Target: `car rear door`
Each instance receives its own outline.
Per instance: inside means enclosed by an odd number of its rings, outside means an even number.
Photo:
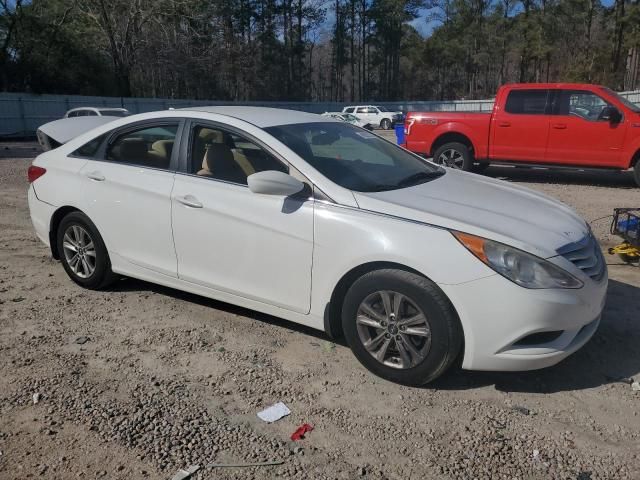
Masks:
[[[357,116],[368,123],[376,124],[376,116],[372,107],[365,106],[361,106],[356,109],[356,116]]]
[[[236,296],[306,314],[310,308],[311,282],[311,266],[313,250],[313,199],[309,196],[286,197],[255,194],[247,187],[247,176],[258,171],[275,170],[291,173],[292,167],[262,142],[242,131],[226,125],[194,121],[189,128],[189,146],[185,145],[181,152],[182,172],[177,174],[172,197],[173,232],[178,260],[178,274],[180,279]]]
[[[496,108],[492,117],[490,149],[490,158],[496,160],[541,163],[545,161],[545,157],[551,116],[550,94],[548,89],[536,88],[528,88],[526,89],[513,89],[508,92],[506,100],[501,108]]]
[[[177,273],[177,264],[171,229],[171,195],[177,163],[177,149],[173,148],[184,121],[164,119],[135,123],[108,135],[98,153],[87,161],[79,173],[86,178],[83,194],[85,212],[96,225],[104,239],[114,264],[122,261],[167,275],[175,277]]]
[[[555,91],[554,95],[553,116],[551,121],[546,158],[547,162],[579,166],[610,166],[614,167],[619,165],[628,123],[627,119],[623,119],[619,122],[612,122],[607,118],[601,118],[606,108],[614,107],[601,96],[592,91],[576,89],[574,90],[564,89]]]

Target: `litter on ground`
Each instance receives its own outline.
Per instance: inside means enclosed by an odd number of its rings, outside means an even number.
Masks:
[[[290,414],[291,412],[287,406],[283,402],[279,402],[275,404],[259,412],[258,412],[257,416],[264,421],[268,423],[274,422]]]
[[[305,423],[296,429],[296,431],[291,435],[291,439],[292,441],[296,441],[304,439],[306,432],[310,432],[314,429],[313,425],[311,425],[307,423]]]

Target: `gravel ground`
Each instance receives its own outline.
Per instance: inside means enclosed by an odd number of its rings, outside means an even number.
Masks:
[[[327,478],[524,479],[640,479],[640,394],[630,387],[631,377],[640,380],[640,270],[608,256],[611,280],[607,305],[601,328],[586,347],[556,367],[536,372],[507,374],[455,371],[426,389],[401,387],[376,378],[362,368],[344,345],[332,343],[320,333],[254,312],[135,280],[124,280],[108,292],[85,291],[73,284],[32,232],[26,201],[26,170],[30,162],[29,146],[0,146],[0,438],[0,479],[49,478],[170,479],[178,468],[193,464],[284,461],[283,465],[246,468],[204,468],[193,477],[203,479]],[[486,174],[538,189],[569,203],[590,221],[610,214],[614,206],[640,205],[640,193],[628,173],[565,173],[491,167]],[[287,403],[292,415],[272,424],[264,424],[255,413],[278,400]],[[594,222],[592,227],[605,249],[616,241],[608,233],[608,218]],[[290,442],[289,435],[305,421],[316,426],[302,442]]]

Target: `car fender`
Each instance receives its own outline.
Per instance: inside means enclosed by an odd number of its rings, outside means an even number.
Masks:
[[[493,271],[477,259],[458,242],[448,230],[435,226],[359,209],[318,202],[315,209],[315,214],[312,293],[312,313],[322,316],[335,288],[343,277],[355,268],[372,263],[390,263],[403,266],[420,274],[438,284],[458,284],[493,275]],[[453,264],[451,258],[457,258]]]
[[[477,137],[477,132],[469,126],[463,123],[455,121],[450,121],[437,125],[433,131],[431,144],[429,146],[429,151],[433,154],[433,146],[442,136],[453,133],[461,135],[467,138],[477,156],[480,157],[482,152],[486,149],[486,144],[484,150],[479,148],[479,140]]]
[[[628,147],[625,152],[625,156],[621,159],[622,167],[627,169],[633,167],[636,160],[640,158],[640,136],[636,137],[630,142]]]

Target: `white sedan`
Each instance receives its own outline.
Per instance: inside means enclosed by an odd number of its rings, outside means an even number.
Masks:
[[[493,179],[439,167],[357,127],[313,114],[275,109],[247,107],[212,107],[139,114],[98,126],[39,156],[29,170],[29,205],[35,231],[74,282],[89,289],[105,288],[122,276],[133,277],[257,310],[325,331],[330,336],[343,335],[359,361],[378,376],[407,385],[422,385],[443,374],[459,356],[463,368],[478,370],[526,370],[551,366],[582,347],[597,330],[607,290],[607,272],[601,251],[587,224],[569,207],[542,194]]]

